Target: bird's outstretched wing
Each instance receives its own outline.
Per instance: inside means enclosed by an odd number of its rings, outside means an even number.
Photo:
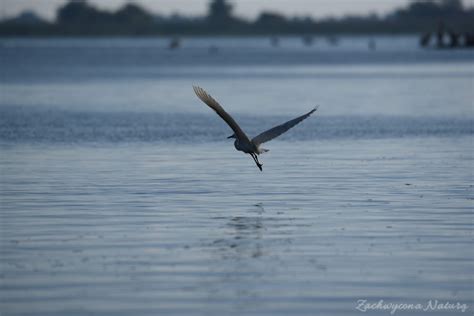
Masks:
[[[235,121],[222,107],[218,102],[214,99],[203,89],[197,86],[193,86],[194,91],[197,96],[206,104],[218,114],[231,128],[239,139],[246,139],[250,141],[247,136],[240,127]]]
[[[314,109],[307,113],[303,115],[280,125],[274,127],[258,135],[252,139],[252,142],[258,146],[263,143],[267,142],[279,136],[287,131],[308,117],[317,110],[318,107],[315,107]]]

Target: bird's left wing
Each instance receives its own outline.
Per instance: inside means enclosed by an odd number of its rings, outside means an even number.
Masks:
[[[252,139],[252,142],[258,146],[263,143],[267,142],[279,136],[287,131],[308,117],[317,110],[318,107],[315,107],[314,109],[307,113],[280,125],[274,127],[258,135]]]
[[[247,136],[240,127],[235,121],[222,107],[217,101],[213,98],[203,89],[197,86],[193,86],[194,91],[199,98],[206,104],[211,108],[231,127],[237,137],[241,139],[246,139],[250,141]]]

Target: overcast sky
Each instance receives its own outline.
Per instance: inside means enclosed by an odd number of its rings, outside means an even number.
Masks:
[[[348,14],[365,14],[372,12],[383,14],[388,12],[397,7],[403,6],[410,2],[410,0],[231,0],[230,2],[234,4],[235,14],[239,16],[251,19],[255,18],[261,10],[269,10],[283,13],[290,16],[297,15],[310,15],[314,17],[336,16],[340,16]],[[88,0],[99,8],[114,10],[128,2],[134,2],[143,6],[152,12],[167,15],[177,12],[186,15],[202,15],[206,13],[209,0],[98,0]],[[0,0],[0,13],[2,18],[16,15],[20,12],[26,10],[33,10],[41,16],[53,20],[57,7],[67,2],[67,0]]]

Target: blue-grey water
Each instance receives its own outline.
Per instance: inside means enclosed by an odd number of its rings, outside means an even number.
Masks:
[[[319,37],[313,46],[305,47],[299,38],[282,38],[279,47],[272,47],[268,38],[213,38],[183,39],[180,49],[168,50],[168,39],[0,39],[0,315],[391,315],[471,315],[474,307],[473,194],[474,53],[467,50],[420,50],[415,37],[377,37],[375,50],[368,50],[368,37],[342,38],[336,47]],[[200,85],[221,102],[251,136],[319,105],[319,112],[265,147],[271,150],[260,157],[264,172],[258,170],[249,156],[236,151],[226,138],[232,131],[195,96],[191,85]],[[389,307],[360,311],[360,302],[412,305],[393,312]]]

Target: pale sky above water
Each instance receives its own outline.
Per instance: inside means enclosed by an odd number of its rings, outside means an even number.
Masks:
[[[232,0],[230,1],[234,6],[234,11],[236,15],[249,19],[253,19],[263,10],[279,12],[289,16],[305,16],[310,15],[316,18],[331,16],[339,17],[349,14],[367,14],[373,12],[379,14],[385,14],[396,8],[404,6],[411,0],[257,0]],[[125,3],[132,2],[142,5],[150,11],[154,13],[165,15],[169,15],[177,12],[184,15],[204,15],[207,11],[209,0],[96,0],[89,0],[89,3],[93,4],[100,8],[104,9],[115,10],[120,7]],[[33,10],[41,16],[50,20],[54,19],[57,7],[65,4],[68,0],[0,0],[0,13],[2,18],[14,16],[25,10]]]

